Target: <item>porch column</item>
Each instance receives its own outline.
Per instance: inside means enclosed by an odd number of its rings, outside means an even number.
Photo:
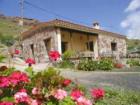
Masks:
[[[56,37],[57,35],[57,49],[60,54],[62,54],[61,45],[61,31],[58,27],[56,30],[56,35],[57,33]]]
[[[96,38],[94,45],[94,53],[95,57],[94,55],[95,59],[99,57],[98,46],[98,38]]]

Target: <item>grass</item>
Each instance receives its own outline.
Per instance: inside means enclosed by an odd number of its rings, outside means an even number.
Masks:
[[[7,19],[0,18],[0,33],[3,35],[11,35],[16,37],[16,36],[20,35],[20,30],[21,32],[22,27],[17,24],[17,23]],[[27,29],[28,27],[29,26],[25,26],[24,29]]]
[[[121,90],[113,89],[107,88],[109,89],[104,89],[106,90],[106,94],[103,100],[98,101],[95,105],[140,105],[140,92],[138,91],[127,90],[119,89]]]

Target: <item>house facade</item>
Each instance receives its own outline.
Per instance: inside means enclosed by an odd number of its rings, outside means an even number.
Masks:
[[[38,62],[46,62],[48,57],[48,52],[52,50],[57,50],[61,54],[69,50],[76,52],[78,54],[88,52],[91,56],[95,58],[103,56],[110,56],[113,54],[117,56],[126,56],[126,37],[122,35],[115,33],[106,31],[99,29],[98,24],[94,24],[95,28],[93,28],[77,24],[66,21],[56,19],[56,20],[51,21],[38,24],[39,25],[34,26],[30,29],[22,34],[22,46],[21,44],[22,51],[23,56],[25,59],[30,57],[35,59],[37,63]]]

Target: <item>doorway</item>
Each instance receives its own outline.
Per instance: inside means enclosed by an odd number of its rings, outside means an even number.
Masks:
[[[61,46],[62,52],[63,54],[66,50],[67,52],[68,46],[68,42],[61,42]]]
[[[47,54],[51,49],[51,38],[48,38],[44,40],[45,48],[46,46]]]

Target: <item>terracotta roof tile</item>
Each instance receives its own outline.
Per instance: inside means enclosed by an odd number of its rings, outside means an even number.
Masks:
[[[28,38],[29,36],[34,35],[34,33],[38,32],[38,30],[48,27],[57,27],[69,29],[75,30],[83,32],[85,32],[93,34],[105,34],[119,37],[124,38],[126,38],[126,36],[119,34],[111,32],[106,31],[104,30],[92,28],[87,26],[81,25],[66,21],[62,20],[61,20],[55,19],[57,20],[54,20],[47,22],[40,23],[34,26],[27,31],[22,33],[22,38],[25,39],[23,38]]]

